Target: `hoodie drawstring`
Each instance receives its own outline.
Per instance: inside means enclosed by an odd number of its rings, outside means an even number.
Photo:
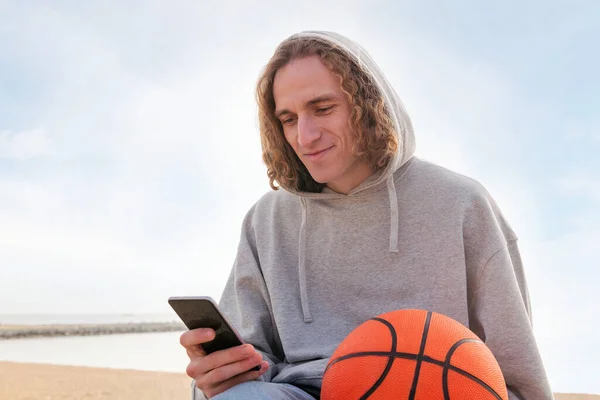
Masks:
[[[313,321],[313,319],[310,310],[308,299],[306,279],[306,231],[307,209],[307,203],[305,198],[300,198],[302,206],[302,217],[299,236],[298,261],[298,268],[301,304],[303,314],[304,322],[309,323]]]
[[[304,322],[309,323],[313,321],[310,309],[308,298],[306,276],[306,238],[307,216],[307,208],[308,206],[306,198],[300,197],[301,204],[302,216],[299,233],[298,254],[298,277],[300,292],[301,305]],[[399,214],[397,196],[393,174],[387,180],[387,184],[390,208],[390,225],[389,252],[398,252],[398,241],[399,219]]]
[[[398,241],[399,219],[399,212],[398,208],[397,195],[394,183],[394,176],[392,173],[387,180],[387,185],[389,198],[390,208],[390,231],[389,252],[398,252]]]

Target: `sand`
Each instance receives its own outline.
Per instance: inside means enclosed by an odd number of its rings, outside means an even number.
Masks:
[[[135,400],[141,399],[150,400],[190,399],[190,379],[184,374],[81,367],[58,366],[54,365],[5,362],[0,362],[0,399],[5,400]],[[556,400],[600,400],[600,395],[568,394],[556,394]]]
[[[5,362],[0,362],[0,399],[5,400],[127,400],[140,399],[151,400],[190,399],[190,379],[184,374],[93,368]]]

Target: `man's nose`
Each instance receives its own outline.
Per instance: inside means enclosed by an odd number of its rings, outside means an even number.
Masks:
[[[307,117],[298,117],[298,135],[297,139],[298,145],[302,148],[310,148],[321,136],[320,130],[313,118]]]

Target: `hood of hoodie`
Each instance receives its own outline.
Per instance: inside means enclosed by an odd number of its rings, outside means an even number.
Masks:
[[[358,66],[372,78],[378,87],[395,126],[395,130],[398,140],[398,148],[394,157],[386,167],[376,172],[347,194],[340,194],[326,188],[320,193],[290,191],[297,195],[308,198],[319,198],[323,199],[357,195],[391,180],[394,173],[413,157],[415,150],[415,141],[413,127],[409,117],[399,97],[378,66],[364,48],[357,43],[337,33],[324,31],[305,31],[293,35],[288,39],[301,38],[316,38],[330,42],[343,50],[356,62]]]

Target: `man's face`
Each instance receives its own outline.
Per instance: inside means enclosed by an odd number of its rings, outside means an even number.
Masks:
[[[308,170],[315,181],[325,184],[336,192],[347,193],[373,173],[366,160],[362,160],[353,155],[352,149],[354,142],[353,132],[349,121],[351,106],[341,88],[341,79],[336,76],[323,64],[317,55],[294,60],[278,70],[274,78],[273,93],[276,107],[275,114],[281,122],[286,139]]]

